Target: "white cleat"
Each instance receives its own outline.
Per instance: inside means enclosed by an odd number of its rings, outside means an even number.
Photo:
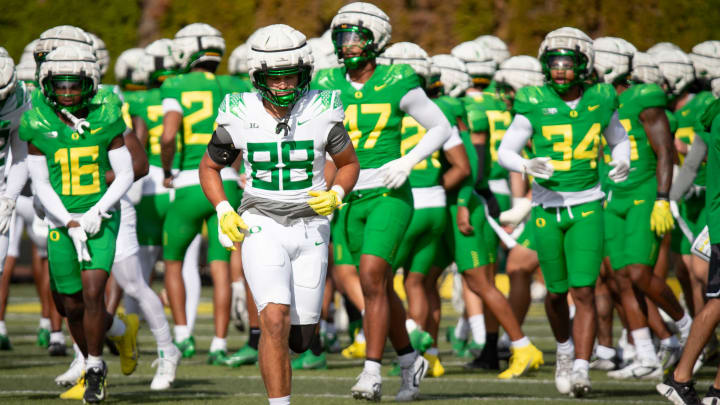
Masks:
[[[615,370],[617,366],[614,360],[597,358],[590,363],[590,369],[594,370],[609,371]]]
[[[671,369],[679,362],[682,352],[682,347],[679,346],[675,347],[671,346],[661,345],[658,351],[658,358],[661,364],[664,371]]]
[[[351,389],[352,396],[356,399],[366,399],[364,400],[379,402],[381,398],[382,377],[378,374],[369,373],[363,370],[357,378],[357,382]]]
[[[591,385],[589,377],[587,370],[576,370],[572,372],[570,378],[571,383],[571,387],[570,396],[575,398],[579,398],[587,395],[591,390]]]
[[[182,355],[182,353],[173,345],[169,353],[160,352],[160,356],[152,363],[152,367],[157,367],[156,373],[151,383],[151,390],[165,390],[170,388],[174,382],[177,366],[179,365]]]
[[[400,389],[396,395],[396,401],[401,402],[413,401],[418,398],[420,381],[426,376],[429,366],[429,361],[419,354],[413,364],[406,368],[402,368],[402,380]]]
[[[559,393],[564,394],[569,394],[571,390],[571,376],[573,364],[573,359],[571,355],[565,354],[557,354],[556,357],[555,386]]]
[[[644,360],[636,359],[631,363],[622,369],[607,372],[608,377],[621,380],[630,379],[662,379],[663,373],[662,365],[657,360],[643,359]]]
[[[60,386],[66,386],[66,387],[75,385],[82,376],[85,370],[85,361],[83,357],[75,356],[70,366],[66,372],[60,375],[55,378],[55,383]]]

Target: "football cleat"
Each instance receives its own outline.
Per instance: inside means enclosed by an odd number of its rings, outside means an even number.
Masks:
[[[720,405],[720,390],[716,389],[713,384],[709,388],[707,393],[703,399],[702,402],[703,405]]]
[[[692,380],[686,383],[682,383],[675,381],[672,373],[670,373],[663,382],[656,385],[657,392],[664,396],[676,405],[687,405],[694,404],[692,405],[701,404],[694,387],[695,382]]]
[[[369,373],[363,370],[357,378],[357,382],[351,389],[352,396],[356,399],[365,399],[371,401],[379,402],[381,399],[382,377],[378,374]]]
[[[427,360],[429,364],[428,369],[428,376],[433,377],[441,377],[445,372],[443,365],[442,365],[438,356],[426,353],[422,355]]]
[[[175,346],[181,351],[183,358],[190,358],[194,356],[196,352],[195,345],[195,341],[193,336],[191,336],[179,342],[174,342]]]
[[[540,365],[544,364],[542,352],[536,348],[532,343],[528,345],[520,348],[511,348],[512,355],[509,362],[510,362],[508,369],[498,375],[498,378],[503,379],[509,379],[518,377],[522,375],[530,369],[537,369]]]
[[[236,352],[229,356],[227,361],[227,365],[231,367],[238,367],[242,365],[248,365],[257,363],[258,359],[258,351],[247,344],[240,349]]]
[[[625,367],[617,370],[611,371],[607,373],[608,377],[616,379],[658,379],[662,377],[663,373],[662,365],[660,363],[657,359],[636,359]]]
[[[617,366],[616,362],[612,359],[605,359],[597,358],[591,362],[589,367],[593,370],[609,371],[616,370]]]
[[[419,352],[424,352],[431,347],[434,341],[431,335],[427,332],[419,329],[416,329],[409,333],[410,342],[413,348],[414,349]]]
[[[591,385],[589,377],[587,370],[573,370],[570,376],[571,386],[570,396],[575,398],[579,398],[587,395],[591,390]]]
[[[665,373],[666,373],[671,369],[679,362],[682,352],[682,347],[678,346],[669,346],[661,344],[658,353],[658,358],[660,362]]]
[[[319,355],[314,355],[311,350],[307,350],[301,354],[291,362],[291,366],[293,370],[308,369],[327,369],[327,361],[325,352],[323,352]]]
[[[207,364],[214,365],[228,365],[229,358],[225,349],[221,350],[216,350],[208,353]]]
[[[66,353],[67,348],[65,344],[64,343],[56,342],[50,342],[49,346],[48,347],[48,352],[50,356],[67,356],[67,351]]]
[[[73,386],[64,392],[59,395],[60,399],[78,400],[82,400],[84,396],[85,390],[85,379],[83,375]]]
[[[176,371],[182,357],[182,353],[173,345],[168,354],[161,350],[158,354],[158,358],[152,363],[152,367],[157,367],[156,373],[151,383],[151,390],[165,390],[171,387],[175,379]]]
[[[428,372],[429,364],[428,360],[422,356],[418,355],[415,360],[410,366],[402,368],[402,380],[400,389],[396,395],[396,401],[401,402],[413,401],[419,396],[419,386],[421,381]]]
[[[0,350],[12,350],[12,347],[8,336],[0,334]]]
[[[341,354],[344,358],[349,359],[364,359],[366,352],[366,342],[361,342],[355,341],[349,346],[342,350]]]
[[[112,337],[110,338],[117,346],[120,355],[121,371],[126,375],[132,374],[136,369],[138,361],[137,336],[139,325],[139,320],[137,314],[120,314],[119,317],[125,324],[126,328],[125,333],[121,336]]]
[[[571,378],[573,363],[573,357],[568,354],[562,354],[558,353],[556,357],[555,386],[559,393],[564,394],[569,394],[572,387]]]
[[[446,338],[448,342],[450,342],[453,352],[457,357],[468,357],[468,352],[466,348],[467,344],[467,340],[462,340],[456,337],[454,332],[455,328],[453,325],[446,330]]]
[[[98,403],[104,400],[107,395],[106,389],[107,385],[106,381],[107,371],[107,366],[103,360],[102,367],[93,367],[87,370],[85,378],[85,391],[83,397],[83,403]]]
[[[36,340],[37,346],[41,347],[46,348],[49,346],[50,342],[50,331],[47,329],[43,328],[39,328],[37,331],[37,338]]]
[[[85,359],[76,355],[73,360],[70,366],[66,372],[60,375],[55,378],[55,383],[60,386],[71,386],[77,383],[79,379],[83,376],[85,369]]]

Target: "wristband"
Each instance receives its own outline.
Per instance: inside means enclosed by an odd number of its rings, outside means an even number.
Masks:
[[[340,200],[344,200],[343,199],[345,196],[345,192],[342,186],[336,184],[331,187],[331,191],[335,191],[337,194]]]
[[[164,175],[165,178],[169,178],[173,177],[172,171],[170,170],[163,169]]]
[[[667,192],[657,192],[657,200],[660,200],[669,201],[669,193]]]

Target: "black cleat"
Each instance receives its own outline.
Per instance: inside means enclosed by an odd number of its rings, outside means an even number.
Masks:
[[[48,347],[48,351],[50,356],[67,356],[67,351],[66,353],[67,348],[65,344],[64,343],[54,342],[50,342],[49,346]]]
[[[681,383],[674,380],[673,373],[670,373],[664,381],[656,385],[657,392],[664,396],[676,405],[700,405],[701,403],[694,388],[695,382],[692,380],[686,383]]]
[[[720,390],[716,389],[713,384],[709,388],[707,393],[703,399],[702,402],[703,405],[720,405]]]
[[[83,400],[84,403],[98,403],[104,400],[107,396],[106,387],[107,366],[103,360],[102,367],[94,367],[87,370],[85,376],[85,390]]]
[[[490,350],[486,350],[487,346],[486,346],[481,353],[480,356],[476,357],[473,361],[465,364],[464,368],[470,370],[484,369],[487,370],[500,370],[499,361],[497,352],[491,352]]]
[[[115,356],[119,356],[119,351],[116,345],[110,338],[106,337],[104,341],[104,342],[111,354]]]

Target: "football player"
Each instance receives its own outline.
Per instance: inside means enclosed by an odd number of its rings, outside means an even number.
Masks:
[[[312,70],[312,56],[304,34],[286,25],[278,24],[263,28],[251,39],[248,61],[250,75],[259,93],[232,94],[225,97],[218,113],[217,126],[200,165],[200,177],[203,190],[217,211],[219,240],[226,248],[233,248],[233,242],[243,241],[242,258],[246,277],[259,311],[261,329],[260,368],[271,405],[290,404],[291,376],[288,347],[299,354],[309,348],[319,322],[327,263],[330,228],[327,218],[341,203],[358,178],[359,167],[350,138],[342,123],[344,116],[339,91],[308,91]],[[238,214],[227,199],[220,173],[223,167],[233,163],[241,152],[248,179]],[[330,155],[338,168],[334,182],[328,191],[323,173],[326,153]]]
[[[624,181],[628,176],[630,157],[630,143],[617,115],[617,98],[611,85],[587,85],[586,81],[592,71],[594,55],[591,38],[576,28],[564,27],[548,33],[540,47],[539,54],[547,84],[543,86],[522,88],[516,95],[513,109],[516,113],[499,149],[499,162],[507,169],[534,176],[532,188],[534,232],[539,261],[547,285],[546,309],[557,343],[558,361],[556,365],[556,387],[559,392],[581,397],[590,391],[589,362],[596,330],[596,314],[593,291],[602,259],[603,239],[602,200],[604,196],[598,181],[597,158],[601,131],[612,149],[609,177],[616,182]],[[576,309],[571,336],[567,297],[568,289],[572,294]],[[525,159],[519,153],[528,141],[532,140],[533,158]]]

